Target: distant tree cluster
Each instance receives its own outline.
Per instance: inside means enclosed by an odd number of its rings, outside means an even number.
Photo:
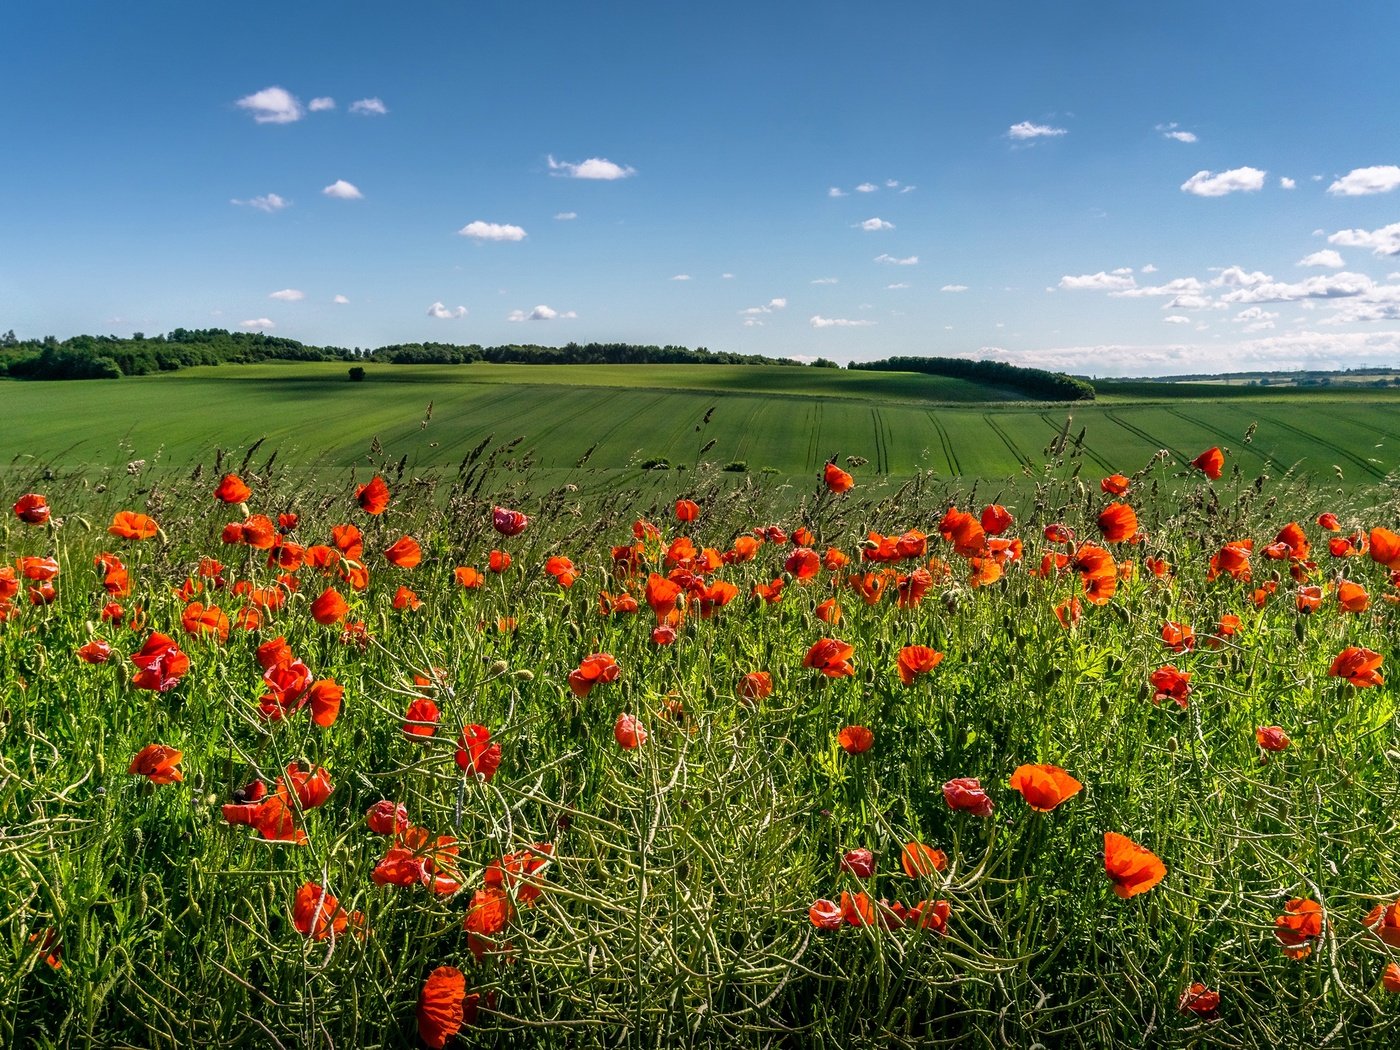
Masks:
[[[1095,388],[1085,380],[1065,374],[994,361],[939,357],[892,357],[881,360],[866,362],[850,362],[849,369],[916,372],[968,380],[1014,390],[1036,399],[1062,401],[1094,400]]]
[[[725,364],[798,366],[793,360],[723,352],[713,352],[704,347],[693,349],[671,345],[664,346],[617,343],[570,343],[562,347],[555,347],[530,344],[511,344],[489,347],[432,343],[399,344],[382,347],[368,353],[371,360],[399,364],[462,364],[478,362],[522,364]]]

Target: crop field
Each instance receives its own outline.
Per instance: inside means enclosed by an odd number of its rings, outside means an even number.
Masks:
[[[812,471],[800,487],[702,464],[580,503],[566,485],[540,491],[500,447],[470,449],[456,478],[400,469],[394,440],[347,485],[247,455],[212,468],[193,441],[131,470],[11,471],[0,500],[0,1045],[132,1047],[451,1046],[1393,1046],[1400,1009],[1400,718],[1392,672],[1400,602],[1400,500],[1382,484],[1342,489],[1236,475],[1241,457],[1266,462],[1261,434],[1302,426],[1286,404],[1257,403],[1254,441],[1218,455],[1212,405],[1094,408],[1140,446],[1058,440],[1023,491],[991,506],[959,478],[890,479],[871,462]],[[541,428],[584,420],[591,397],[637,399],[617,425],[648,441],[644,406],[685,405],[684,418],[652,423],[673,449],[708,440],[755,443],[764,400],[736,392],[696,435],[705,396],[575,385],[542,407],[507,384],[494,392]],[[316,405],[411,391],[382,421],[442,387],[384,383],[320,393],[259,403],[260,419],[303,414],[348,434],[364,421]],[[865,412],[966,412],[994,436],[1013,412],[1038,420],[1027,456],[1060,431],[1049,410],[926,409],[876,398]],[[64,387],[64,392],[197,390],[200,379]],[[259,398],[230,395],[226,404],[177,404],[229,424]],[[1360,416],[1306,431],[1342,443],[1366,430]],[[796,399],[825,429],[832,399]],[[962,437],[945,454],[988,465]]]
[[[276,450],[282,462],[342,469],[378,458],[405,462],[415,470],[457,466],[480,442],[522,439],[512,455],[547,487],[575,474],[580,460],[612,482],[636,477],[642,464],[664,459],[673,467],[735,464],[788,478],[809,476],[831,457],[860,456],[884,476],[900,480],[928,470],[944,477],[1000,479],[1036,470],[1070,415],[1072,437],[1082,430],[1086,464],[1102,471],[1138,469],[1164,448],[1182,463],[1203,440],[1229,447],[1241,472],[1279,477],[1291,471],[1352,486],[1380,480],[1400,465],[1400,390],[1328,391],[1138,383],[1105,384],[1097,404],[1045,405],[965,381],[913,374],[733,366],[370,366],[368,382],[349,383],[341,364],[282,364],[197,369],[112,382],[0,382],[0,415],[5,421],[0,465],[16,477],[39,467],[120,467],[135,458],[184,465],[211,460],[215,450],[241,451],[261,440],[262,456]]]

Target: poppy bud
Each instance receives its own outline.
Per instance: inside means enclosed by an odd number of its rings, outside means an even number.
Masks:
[[[517,680],[528,682],[533,681],[534,676],[533,672],[527,669],[519,669],[514,673]]]
[[[494,675],[500,675],[505,673],[509,668],[508,662],[504,660],[498,659],[493,662],[490,667],[490,672]]]

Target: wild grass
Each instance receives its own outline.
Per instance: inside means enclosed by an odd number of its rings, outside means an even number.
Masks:
[[[482,446],[453,475],[378,464],[394,495],[383,516],[362,514],[347,475],[281,467],[274,457],[92,474],[10,475],[1,503],[39,491],[54,509],[48,525],[0,525],[3,560],[52,555],[61,565],[54,602],[30,606],[23,588],[0,636],[0,1044],[43,1046],[404,1046],[416,1044],[415,1005],[425,978],[442,964],[459,967],[482,1005],[458,1045],[1004,1046],[1393,1046],[1398,1007],[1379,979],[1396,954],[1361,922],[1372,906],[1400,899],[1400,729],[1393,686],[1358,689],[1327,672],[1346,645],[1392,654],[1397,614],[1388,570],[1366,557],[1331,559],[1315,515],[1332,510],[1345,530],[1396,525],[1393,487],[1342,491],[1233,475],[1212,485],[1153,457],[1130,490],[1147,542],[1114,551],[1137,570],[1071,630],[1060,626],[1054,606],[1083,592],[1075,575],[1033,576],[1054,521],[1096,541],[1100,471],[1062,437],[1050,462],[1020,489],[1002,488],[1025,553],[996,583],[975,588],[936,526],[951,504],[976,513],[992,494],[920,474],[895,486],[860,468],[847,495],[699,469],[640,486],[553,486],[504,466],[513,450]],[[657,539],[630,583],[612,559],[640,518],[721,552],[757,526],[803,527],[853,558],[850,568],[787,584],[777,605],[749,598],[751,587],[780,577],[793,544],[765,543],[755,560],[705,574],[736,583],[741,595],[707,619],[690,610],[669,646],[652,641],[653,614],[600,616],[599,593],[639,592],[648,571],[667,572]],[[183,633],[180,588],[207,556],[223,562],[224,588],[192,596],[235,613],[234,582],[275,583],[265,552],[220,544],[222,526],[243,516],[210,496],[224,471],[248,480],[252,513],[300,513],[296,543],[327,543],[331,526],[351,521],[365,532],[366,590],[304,568],[285,608],[224,643]],[[414,824],[460,842],[461,892],[376,885],[371,876],[390,843],[366,827],[364,812],[382,798],[404,803]],[[335,788],[325,805],[302,813],[306,844],[267,842],[221,816],[236,791],[300,761],[327,769]],[[867,533],[928,532],[928,555],[951,569],[918,605],[868,604],[846,583]],[[554,849],[537,902],[518,909],[496,952],[474,959],[462,919],[492,860],[546,842]],[[313,672],[346,688],[335,724],[262,720],[256,646],[280,634]],[[817,931],[807,908],[843,892],[951,902],[947,932],[862,926]],[[1372,595],[1366,613],[1345,614],[1329,592],[1314,613],[1299,613],[1288,566],[1258,552],[1295,519],[1314,541],[1310,584],[1355,579]],[[1165,861],[1166,880],[1132,900],[1115,897],[1101,858],[1105,831],[1125,833]],[[293,896],[310,880],[364,915],[364,932],[315,941],[293,928]],[[166,694],[133,688],[131,656],[154,629],[172,635],[190,658],[190,672]],[[1021,763],[1055,763],[1083,782],[1085,790],[1049,813],[1034,813],[1006,783]],[[1290,898],[1319,901],[1326,927],[1306,959],[1287,959],[1273,931]],[[485,725],[504,750],[499,772],[484,782],[453,762],[462,727]],[[415,673],[437,678],[438,733],[415,741],[401,731]],[[92,562],[102,550],[119,554],[134,585],[117,625],[99,618],[106,595]],[[1229,613],[1243,625],[1223,646],[1170,654],[1159,635],[1164,621],[1192,624],[1203,638]],[[825,636],[853,644],[855,676],[830,680],[801,665],[810,644]],[[1253,581],[1206,580],[1209,555],[1244,536],[1256,540]],[[157,786],[126,767],[151,742],[182,750],[183,782]],[[949,809],[939,787],[954,777],[979,777],[996,804],[988,820]],[[1169,662],[1193,674],[1189,707],[1152,703],[1147,675]],[[363,633],[314,622],[308,606],[329,582],[346,594]],[[576,697],[565,678],[591,652],[615,656],[620,677]],[[914,643],[947,653],[941,665],[906,688],[894,670],[899,648]],[[900,846],[912,840],[946,851],[947,871],[913,879],[900,871]],[[121,541],[104,531],[118,509],[147,512],[162,528],[150,541]],[[1194,981],[1221,992],[1219,1020],[1179,1012],[1178,997]],[[404,534],[420,540],[427,557],[413,570],[392,568],[379,553]],[[650,734],[636,751],[619,748],[612,729],[619,713],[636,714]],[[533,520],[516,538],[492,531],[492,506],[516,506]],[[740,677],[769,670],[775,690],[757,705],[740,702]],[[860,846],[876,854],[870,881],[840,870],[842,852]],[[870,751],[846,755],[836,736],[848,724],[874,730]],[[1266,756],[1254,740],[1259,725],[1283,726],[1293,746]],[[89,666],[74,651],[94,636],[111,642],[112,661]],[[542,570],[558,554],[582,570],[568,589]],[[678,495],[697,500],[701,517],[681,525],[670,510]],[[836,626],[817,619],[817,604],[836,596],[845,612]],[[390,607],[401,583],[424,601],[417,612]],[[485,586],[463,590],[452,569],[480,568]],[[506,573],[486,571],[491,548],[512,554]],[[61,947],[61,969],[45,964],[44,931]],[[1162,580],[1143,567],[1149,555],[1174,565]],[[1271,579],[1278,589],[1256,608],[1253,589]]]

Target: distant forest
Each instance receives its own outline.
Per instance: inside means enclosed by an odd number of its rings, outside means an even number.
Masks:
[[[611,343],[570,343],[562,347],[516,344],[487,347],[429,342],[396,344],[370,349],[307,345],[293,339],[252,332],[177,328],[166,334],[148,337],[138,332],[129,337],[78,335],[62,342],[50,335],[41,340],[19,340],[12,331],[0,336],[0,378],[41,380],[112,379],[171,371],[198,365],[243,364],[275,360],[300,361],[341,361],[353,364],[362,379],[364,364],[431,365],[486,363],[541,364],[689,364],[806,366],[794,360],[681,347]],[[964,379],[1008,389],[1042,400],[1092,400],[1095,388],[1080,378],[998,362],[939,357],[893,357],[881,361],[850,363],[852,369],[915,372]],[[810,366],[836,368],[835,362],[819,358]]]

